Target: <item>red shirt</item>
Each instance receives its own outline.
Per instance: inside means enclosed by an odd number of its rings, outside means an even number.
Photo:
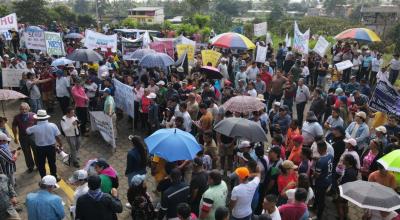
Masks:
[[[309,215],[308,213],[306,204],[302,203],[288,203],[283,205],[278,208],[280,213],[281,217],[282,220],[292,220],[307,219]]]
[[[53,84],[54,80],[51,80],[51,81],[44,83],[43,83],[40,85],[42,92],[49,92],[53,91],[54,87]],[[45,74],[41,74],[40,79],[53,79],[55,78],[52,74],[48,73],[43,73]]]
[[[151,99],[148,99],[144,94],[142,97],[141,103],[141,107],[142,113],[147,113],[149,112],[150,100]]]
[[[261,72],[260,76],[261,80],[263,80],[265,82],[266,86],[267,88],[272,80],[272,77],[270,73],[266,72]]]
[[[277,180],[278,188],[278,192],[281,193],[282,193],[282,190],[291,182],[296,182],[297,184],[297,176],[296,172],[293,172],[287,176],[281,175],[279,175]],[[294,189],[296,186],[291,187]]]

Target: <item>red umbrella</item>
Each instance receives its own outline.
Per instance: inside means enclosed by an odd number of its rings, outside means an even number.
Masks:
[[[222,79],[223,77],[223,76],[217,68],[210,66],[202,66],[200,69],[201,73],[205,74],[208,79]]]
[[[225,110],[226,111],[243,113],[247,113],[255,111],[258,111],[264,108],[265,108],[265,104],[255,97],[247,96],[236,96],[231,98],[222,105]]]

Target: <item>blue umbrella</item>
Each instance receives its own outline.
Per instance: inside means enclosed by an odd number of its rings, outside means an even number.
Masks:
[[[155,53],[156,51],[152,49],[147,49],[148,48],[144,49],[139,49],[128,55],[127,56],[125,59],[126,60],[141,60],[145,55]]]
[[[43,30],[43,29],[37,26],[28,26],[25,31],[28,32],[42,32]]]
[[[158,156],[165,159],[170,162],[180,160],[193,160],[198,152],[202,149],[193,135],[188,132],[183,131],[175,128],[176,129],[162,129],[158,130],[150,136],[144,140],[148,147],[150,153]]]
[[[164,53],[161,53],[157,52],[155,53],[147,54],[140,60],[139,65],[146,68],[160,67],[161,68],[163,67],[167,67],[171,65],[174,65],[175,62],[174,61],[171,57]]]
[[[81,34],[77,33],[69,33],[65,35],[64,38],[75,39],[81,39],[85,37]]]
[[[62,58],[59,58],[55,60],[51,63],[51,66],[55,67],[60,66],[64,66],[69,64],[73,64],[75,62],[64,57],[60,57]]]

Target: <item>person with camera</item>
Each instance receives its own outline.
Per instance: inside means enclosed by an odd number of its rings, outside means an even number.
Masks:
[[[67,112],[67,114],[63,116],[60,123],[61,127],[61,131],[62,133],[65,137],[69,146],[70,146],[70,155],[69,164],[72,163],[74,167],[79,168],[78,156],[78,151],[80,147],[80,133],[81,135],[79,128],[80,123],[78,119],[75,114],[75,109],[72,107],[68,107]]]

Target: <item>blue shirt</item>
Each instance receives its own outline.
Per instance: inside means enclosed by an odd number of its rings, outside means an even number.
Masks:
[[[26,133],[29,135],[34,134],[34,141],[37,147],[38,146],[46,146],[53,145],[57,142],[56,141],[55,137],[60,135],[61,134],[58,128],[54,123],[50,123],[46,120],[44,121],[39,121],[36,123],[38,124],[31,127],[27,128]]]
[[[366,68],[370,67],[370,66],[372,62],[372,58],[373,60],[372,56],[367,56],[369,57],[364,57],[362,64],[362,67]]]
[[[45,190],[40,190],[33,193],[28,193],[26,200],[26,204],[28,212],[28,220],[59,220],[63,219],[65,215],[61,197],[53,194]]]
[[[315,182],[316,187],[327,187],[332,184],[332,180],[333,160],[333,156],[329,154],[325,154],[325,155],[320,157],[316,164],[315,171],[320,174],[319,175],[316,179]]]

